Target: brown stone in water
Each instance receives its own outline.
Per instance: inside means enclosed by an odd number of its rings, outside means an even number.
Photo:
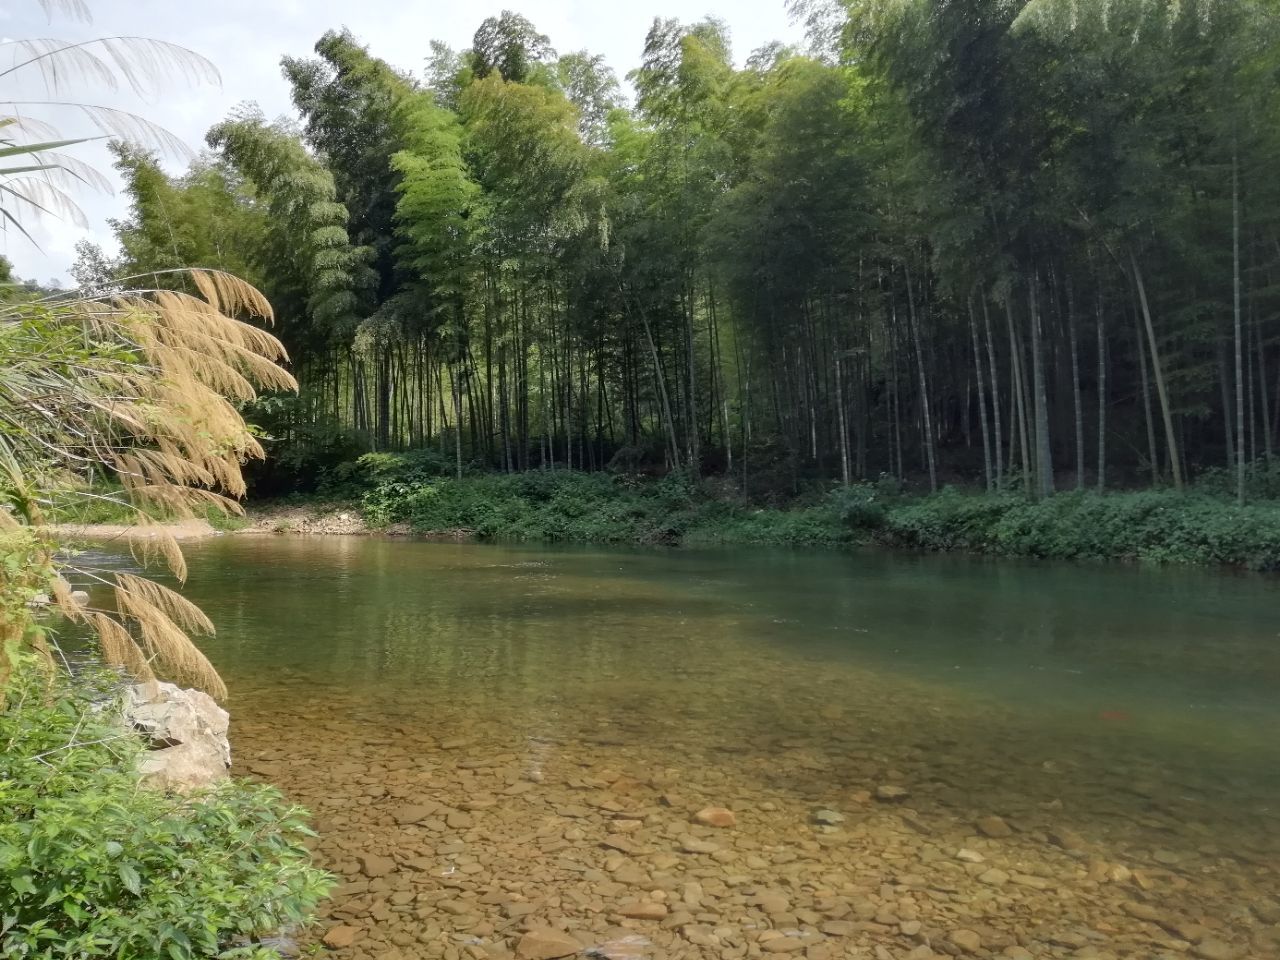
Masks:
[[[960,929],[951,932],[948,938],[951,944],[965,954],[976,954],[981,950],[982,942],[981,937],[974,930]]]
[[[1215,939],[1206,939],[1193,948],[1194,955],[1202,960],[1236,960],[1241,956],[1241,952],[1226,942]]]
[[[1280,902],[1268,898],[1254,902],[1251,906],[1254,913],[1264,924],[1280,924]]]
[[[979,875],[978,880],[983,883],[994,886],[1001,886],[1007,883],[1010,879],[1009,874],[997,868],[991,868]]]
[[[397,808],[392,811],[392,816],[396,823],[400,825],[416,824],[428,818],[438,808],[434,806],[416,805],[410,805]]]
[[[646,785],[642,782],[631,777],[623,776],[616,780],[610,785],[610,789],[614,792],[620,794],[629,794],[644,789]]]
[[[359,928],[343,925],[339,925],[330,928],[322,937],[323,944],[332,949],[343,949],[351,946],[360,932]]]
[[[1043,891],[1050,889],[1053,885],[1050,881],[1044,878],[1026,874],[1014,874],[1011,878],[1013,883],[1021,886]]]
[[[371,878],[380,877],[395,871],[396,867],[395,861],[388,857],[372,854],[359,854],[357,858],[362,873],[367,877]]]
[[[1131,917],[1149,922],[1160,923],[1164,920],[1164,915],[1156,908],[1147,904],[1130,901],[1123,904],[1121,909]]]
[[[649,901],[641,901],[637,902],[627,903],[620,906],[618,911],[622,916],[633,919],[660,920],[665,918],[668,913],[667,907],[661,903]]]
[[[790,908],[790,903],[787,897],[780,894],[762,894],[757,898],[756,903],[764,913],[772,915],[781,914],[787,912]]]
[[[975,826],[979,833],[990,838],[1006,838],[1012,836],[1014,831],[1003,818],[996,816],[988,816],[976,821]]]
[[[717,828],[732,828],[736,826],[736,816],[731,810],[721,807],[707,807],[697,812],[692,819],[701,824]]]
[[[910,796],[909,792],[906,788],[892,784],[877,786],[875,793],[875,797],[877,801],[892,803],[899,803],[904,801]]]
[[[799,937],[780,936],[760,943],[760,949],[767,953],[780,954],[795,953],[804,950],[807,945],[806,941]]]
[[[1068,829],[1055,828],[1047,831],[1047,836],[1050,842],[1068,852],[1079,852],[1087,849],[1087,843],[1080,835]]]
[[[1171,934],[1191,943],[1198,943],[1207,937],[1208,931],[1204,926],[1188,921],[1175,919],[1161,920],[1160,925]]]
[[[704,841],[691,837],[680,840],[680,848],[683,852],[695,854],[709,854],[717,852],[719,849],[718,845],[709,841]]]
[[[553,960],[574,955],[583,949],[582,944],[575,938],[561,931],[551,928],[535,928],[525,933],[518,943],[516,949],[516,957],[520,960]]]

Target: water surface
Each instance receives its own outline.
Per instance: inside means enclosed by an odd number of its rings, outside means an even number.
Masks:
[[[1280,845],[1280,584],[1273,578],[1193,571],[999,562],[968,558],[756,549],[662,550],[501,546],[337,537],[241,536],[192,545],[187,593],[211,615],[220,632],[204,646],[232,689],[237,751],[254,772],[274,778],[321,812],[333,865],[358,879],[361,844],[403,857],[405,847],[447,860],[478,858],[476,898],[510,870],[508,843],[527,813],[556,820],[575,795],[629,795],[618,783],[637,784],[648,852],[669,848],[688,815],[671,820],[656,797],[665,789],[746,812],[729,855],[722,861],[765,887],[805,892],[805,874],[751,860],[750,850],[809,849],[813,876],[843,876],[851,898],[867,877],[913,874],[938,861],[976,891],[977,915],[920,913],[938,938],[963,920],[991,944],[1041,942],[1009,925],[1037,895],[1046,929],[1085,929],[1115,956],[1158,956],[1159,937],[1178,937],[1122,913],[1127,899],[1152,900],[1223,928],[1215,932],[1255,957],[1275,946],[1250,904],[1275,896]],[[390,823],[381,782],[392,783],[391,800],[424,799],[463,810],[468,795],[503,797],[518,782],[539,784],[531,809],[494,822],[455,850],[448,838]],[[347,919],[366,925],[370,944],[398,929],[429,956],[455,956],[466,942],[499,943],[513,932],[478,908],[465,930],[453,930],[394,902],[380,915],[357,879]],[[1021,889],[1003,905],[973,878],[995,862],[1074,885],[1071,900]],[[597,845],[613,829],[606,819],[581,839],[565,826],[585,870],[621,870]],[[665,949],[719,957],[759,948],[742,922],[705,954],[677,939]],[[547,917],[595,931],[609,904],[574,912],[557,896]],[[850,943],[905,950],[901,932],[869,920]],[[1016,833],[1003,843],[975,836],[975,819],[1005,817]],[[879,804],[866,796],[887,783],[909,791],[905,806]],[[1139,884],[1099,881],[1100,863],[1138,871]],[[1075,830],[1089,845],[1068,855],[1046,837]],[[793,936],[823,938],[817,916],[797,913]],[[829,845],[829,832],[859,844],[860,867]],[[960,845],[987,850],[982,867],[951,863]],[[847,819],[832,829],[811,824],[814,808],[833,808]],[[545,882],[568,889],[581,877],[552,871]],[[661,862],[646,879],[661,889]]]

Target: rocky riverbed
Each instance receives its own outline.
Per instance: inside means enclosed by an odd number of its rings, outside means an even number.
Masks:
[[[477,695],[424,690],[420,699],[379,698],[376,689],[320,688],[307,679],[232,683],[236,772],[274,782],[316,814],[319,857],[342,880],[313,935],[317,946],[344,960],[597,957],[667,960],[795,955],[811,959],[926,960],[930,957],[1250,960],[1280,957],[1280,802],[1233,757],[1165,746],[1156,754],[1117,717],[1080,716],[1049,726],[1001,704],[963,697],[938,686],[847,669],[824,672],[783,658],[774,663],[720,666],[739,680],[708,685],[698,673],[675,670],[662,691],[619,675],[606,685],[546,684]]]

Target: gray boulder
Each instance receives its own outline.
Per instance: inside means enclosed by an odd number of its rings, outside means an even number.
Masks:
[[[231,758],[228,736],[229,714],[217,705],[213,699],[201,691],[180,688],[171,683],[152,682],[131,685],[125,690],[124,717],[127,724],[149,742],[150,748],[141,758],[139,772],[145,786],[185,794],[209,786],[228,776]]]

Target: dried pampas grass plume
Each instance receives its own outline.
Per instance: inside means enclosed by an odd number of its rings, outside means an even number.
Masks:
[[[182,520],[217,511],[226,514],[243,512],[237,500],[246,490],[241,468],[246,460],[263,457],[263,449],[233,403],[253,399],[259,390],[295,390],[296,380],[278,364],[288,359],[279,340],[247,320],[271,321],[271,306],[257,289],[230,274],[209,270],[174,271],[188,282],[189,290],[137,289],[102,297],[86,296],[0,302],[0,487],[23,524],[45,530],[44,509],[53,490],[58,501],[103,497],[88,488],[87,479],[102,470],[119,482],[122,492],[115,500],[128,508],[137,524],[152,526],[157,536],[133,542],[141,560],[162,559],[180,581],[187,569],[177,542],[155,518]],[[213,633],[213,625],[199,609],[173,591],[135,575],[114,575],[115,611],[92,610],[77,602],[65,583],[52,587],[54,601],[69,619],[88,625],[97,635],[105,658],[143,680],[163,674],[223,698],[227,690],[215,669],[190,638],[191,633]]]

